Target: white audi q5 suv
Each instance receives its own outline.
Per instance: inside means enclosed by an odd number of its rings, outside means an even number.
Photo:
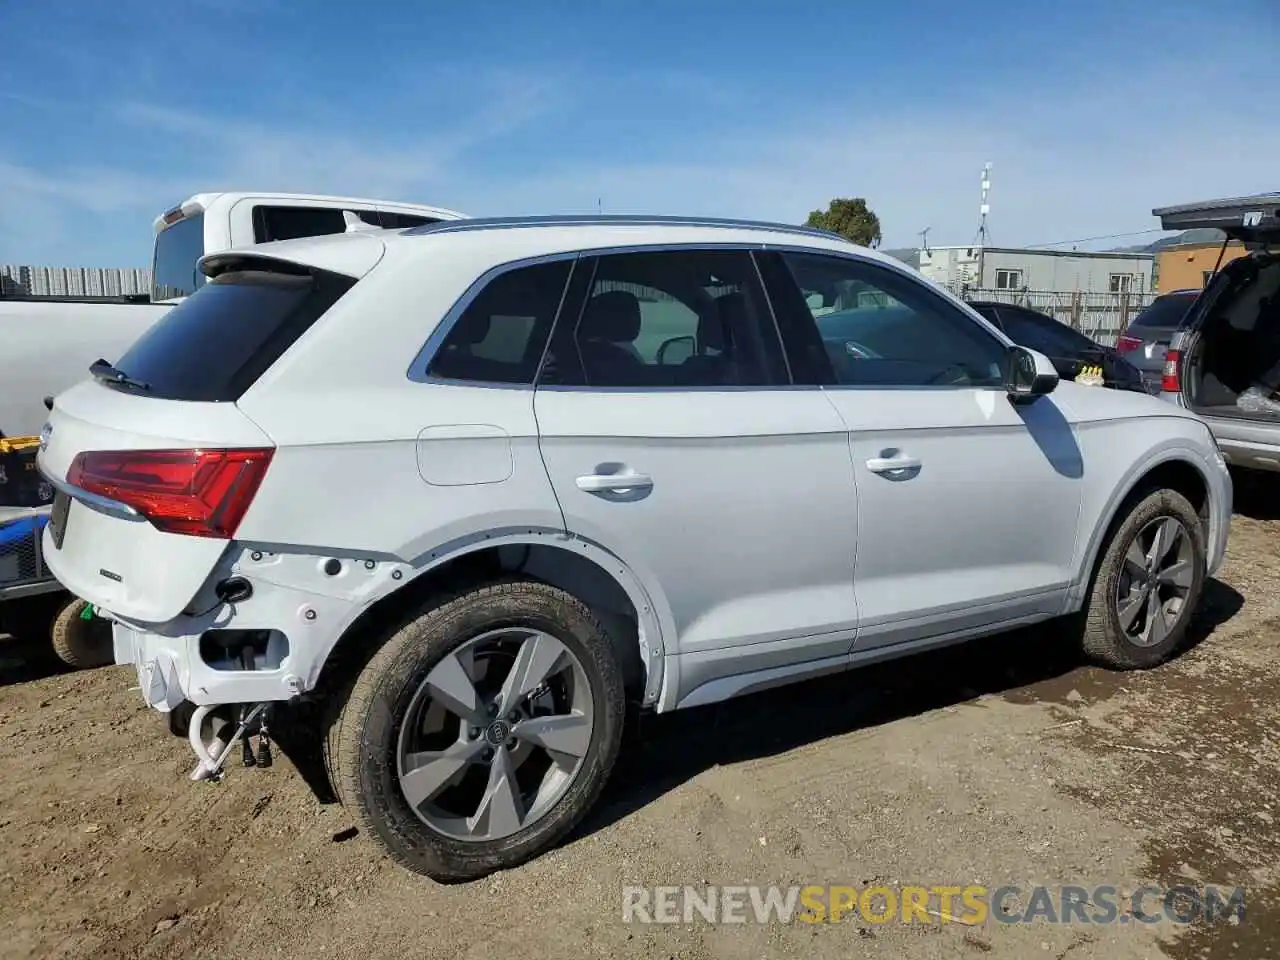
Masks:
[[[180,719],[199,762],[192,778],[217,778],[237,744],[248,764],[268,759],[270,730],[303,703],[320,709],[326,759],[337,793],[400,863],[441,880],[470,879],[530,858],[562,838],[598,797],[617,755],[628,705],[664,712],[1057,617],[1075,624],[1090,655],[1117,668],[1152,667],[1177,649],[1206,579],[1223,560],[1231,503],[1230,476],[1204,423],[1174,406],[1140,394],[1058,382],[1048,359],[1014,345],[971,309],[894,260],[807,227],[686,218],[557,217],[462,221],[266,244],[203,258],[208,283],[91,378],[55,398],[38,463],[59,493],[44,548],[57,578],[113,621],[115,661],[134,666],[147,703]]]

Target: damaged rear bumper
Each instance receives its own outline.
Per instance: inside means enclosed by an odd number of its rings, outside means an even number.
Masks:
[[[116,664],[132,666],[136,672],[141,695],[149,706],[162,712],[169,712],[185,701],[200,706],[263,701],[288,701],[298,696],[306,690],[304,678],[294,671],[290,655],[275,669],[253,670],[224,670],[209,665],[200,656],[201,634],[168,636],[146,631],[117,620],[113,624],[113,651]]]

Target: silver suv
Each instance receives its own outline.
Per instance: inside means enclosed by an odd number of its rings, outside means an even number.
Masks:
[[[1211,201],[1153,210],[1167,230],[1214,227],[1249,247],[1249,254],[1227,264],[1214,277],[1190,309],[1166,356],[1162,388],[1164,397],[1201,415],[1211,428],[1224,455],[1232,465],[1271,472],[1280,471],[1280,251],[1280,193],[1260,196]]]
[[[113,620],[116,661],[134,666],[146,702],[185,721],[202,779],[218,776],[238,743],[250,765],[269,758],[269,731],[299,701],[324,712],[324,749],[336,789],[364,826],[404,865],[443,880],[467,879],[525,860],[562,838],[596,800],[617,757],[628,705],[667,712],[1067,614],[1093,657],[1119,668],[1150,667],[1172,654],[1226,545],[1231,480],[1202,421],[1148,395],[1060,383],[1048,358],[1016,346],[974,311],[893,260],[819,231],[778,225],[658,217],[471,221],[274,243],[203,258],[207,282],[119,358],[55,399],[39,465],[59,490],[45,540],[48,563],[62,582]]]

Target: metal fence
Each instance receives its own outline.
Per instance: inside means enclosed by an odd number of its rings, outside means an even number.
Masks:
[[[1137,314],[1150,305],[1157,295],[1153,292],[1132,292],[1114,293],[1013,290],[982,288],[956,284],[948,286],[951,292],[964,299],[993,301],[1023,306],[1051,316],[1096,341],[1107,346],[1114,346],[1117,339]]]

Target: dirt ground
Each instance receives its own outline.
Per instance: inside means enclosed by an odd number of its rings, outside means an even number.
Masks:
[[[892,956],[896,957],[1255,958],[1280,953],[1280,522],[1280,485],[1242,495],[1226,566],[1208,590],[1191,649],[1155,672],[1112,674],[1087,666],[1048,629],[1020,633],[648,722],[625,751],[603,804],[566,845],[524,867],[469,885],[442,887],[398,868],[333,804],[322,803],[285,757],[267,771],[236,769],[219,785],[189,783],[190,753],[140,701],[126,668],[60,674],[32,645],[0,639],[0,957],[198,957],[460,958],[582,956],[687,958]],[[795,884],[1115,885],[1124,895],[1145,883],[1245,886],[1245,920],[1214,924],[870,924],[852,914],[839,924],[639,925],[621,922],[623,885]]]

